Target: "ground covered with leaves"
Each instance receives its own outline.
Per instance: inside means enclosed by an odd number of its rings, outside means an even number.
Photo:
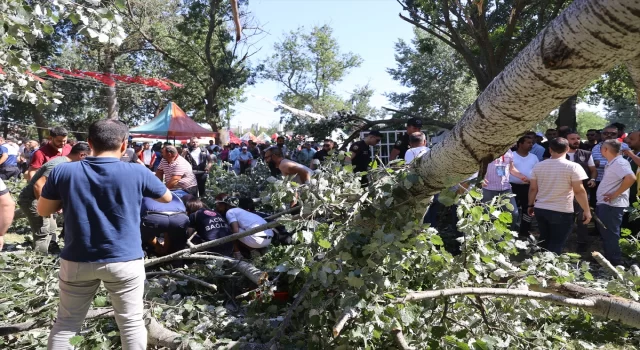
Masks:
[[[191,349],[227,347],[306,349],[378,349],[401,348],[432,349],[640,349],[640,331],[628,322],[594,315],[588,307],[560,306],[543,298],[533,298],[524,294],[576,286],[587,289],[593,294],[609,293],[633,302],[638,300],[640,277],[635,268],[612,270],[583,260],[576,254],[555,255],[537,250],[531,239],[519,238],[509,228],[511,217],[498,209],[505,205],[504,198],[482,205],[478,189],[456,198],[459,236],[452,231],[440,232],[421,223],[421,216],[430,199],[411,191],[424,181],[399,163],[374,171],[372,186],[363,189],[349,167],[338,165],[345,153],[339,153],[305,185],[269,178],[265,168],[259,168],[253,175],[233,175],[216,168],[211,177],[211,194],[227,192],[260,198],[266,209],[274,212],[289,208],[294,201],[301,210],[277,218],[294,236],[294,245],[274,246],[266,254],[249,261],[270,276],[258,287],[227,264],[213,258],[149,267],[144,301],[149,314],[168,329],[180,335],[172,349],[181,344]],[[38,257],[28,250],[0,254],[0,323],[0,347],[16,349],[44,349],[57,304],[57,257]],[[71,341],[81,349],[119,349],[119,333],[113,319],[97,317],[87,320],[81,333]],[[622,241],[625,254],[631,259],[639,259],[640,244],[631,234]],[[93,308],[99,310],[110,307],[109,297],[102,289],[93,301]],[[185,274],[214,286],[208,287],[177,277],[153,274],[160,271]],[[499,289],[501,295],[473,292],[479,288]],[[5,325],[30,325],[26,331],[16,332]],[[436,296],[425,296],[427,291],[440,290]],[[446,243],[451,241],[457,242],[457,250]]]

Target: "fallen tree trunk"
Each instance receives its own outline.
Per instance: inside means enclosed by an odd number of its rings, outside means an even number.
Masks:
[[[396,303],[404,303],[410,301],[415,301],[452,296],[467,295],[513,297],[539,300],[551,302],[561,305],[581,308],[595,315],[620,322],[631,327],[640,328],[640,303],[595,290],[581,287],[573,284],[566,283],[559,285],[552,284],[548,287],[530,286],[540,291],[499,288],[476,288],[472,287],[413,292],[408,293],[405,297],[396,299]]]
[[[425,198],[462,181],[474,173],[483,161],[492,161],[502,154],[522,135],[568,98],[615,65],[628,61],[640,54],[640,2],[631,0],[579,0],[574,2],[536,37],[493,81],[466,111],[462,119],[445,139],[422,157],[412,163],[413,170],[424,180],[424,184],[412,186],[411,191],[418,200]]]

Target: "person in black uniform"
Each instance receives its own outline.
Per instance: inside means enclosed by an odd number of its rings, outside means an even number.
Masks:
[[[410,147],[410,134],[421,131],[422,124],[422,120],[418,118],[412,118],[407,121],[406,128],[406,132],[396,143],[393,150],[392,150],[389,158],[389,162],[398,159],[404,159],[405,153]]]
[[[376,146],[380,141],[383,135],[378,131],[373,130],[364,139],[353,144],[350,148],[351,156],[345,158],[345,163],[353,165],[354,169],[353,172],[362,172],[367,171],[372,160],[371,157],[370,146]],[[362,176],[361,183],[363,187],[368,185],[368,177],[366,176]]]

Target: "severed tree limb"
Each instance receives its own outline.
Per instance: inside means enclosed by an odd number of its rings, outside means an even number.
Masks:
[[[145,324],[148,332],[147,336],[148,344],[151,345],[171,349],[188,349],[188,343],[182,334],[180,334],[166,328],[161,324],[148,312],[145,318]]]
[[[593,253],[592,251],[592,256],[598,263],[619,280],[624,280],[623,276],[603,255],[596,251],[594,251]]]
[[[428,299],[452,296],[465,295],[516,297],[546,301],[570,307],[578,307],[590,312],[595,315],[618,321],[631,327],[640,328],[640,303],[603,292],[567,283],[559,285],[552,285],[548,288],[553,292],[540,292],[524,290],[499,288],[475,288],[471,287],[436,290],[409,293],[403,298],[396,299],[397,304],[409,301],[418,301]]]
[[[306,295],[314,279],[310,278],[305,282],[302,288],[298,293],[294,301],[291,306],[288,310],[275,335],[271,339],[265,346],[266,349],[272,349],[281,337],[283,336],[291,321],[293,314],[300,304]]]
[[[338,337],[340,333],[348,321],[358,316],[358,312],[354,309],[350,308],[348,308],[341,316],[336,323],[333,328],[333,336],[334,338]]]
[[[398,328],[394,328],[392,331],[393,336],[396,343],[401,350],[413,350],[416,348],[409,346],[403,334],[402,329]]]
[[[153,272],[147,272],[146,275],[147,277],[152,276],[168,276],[170,277],[184,279],[195,284],[202,286],[213,291],[217,291],[217,286],[201,280],[181,273],[176,272],[164,271],[155,271]]]
[[[215,260],[225,262],[233,265],[233,270],[242,274],[247,278],[256,284],[260,285],[264,281],[268,279],[268,274],[248,262],[223,256],[214,255],[198,254],[191,254],[189,255],[180,257],[175,259],[200,260]]]

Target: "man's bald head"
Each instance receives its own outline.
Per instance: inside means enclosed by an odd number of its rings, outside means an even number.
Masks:
[[[635,152],[640,151],[640,131],[634,131],[627,135],[627,136],[624,141],[632,150],[637,151]]]

